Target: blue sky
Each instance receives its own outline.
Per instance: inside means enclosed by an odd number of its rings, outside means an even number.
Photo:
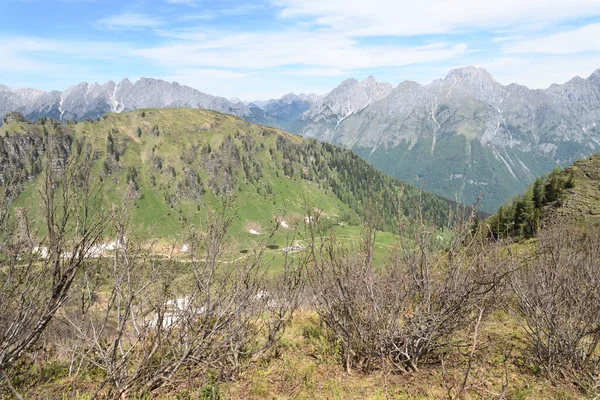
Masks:
[[[483,66],[503,84],[515,82],[535,88],[544,88],[555,82],[562,83],[577,75],[586,77],[600,67],[600,0],[496,0],[452,0],[266,0],[254,1],[212,0],[0,0],[0,83],[13,87],[31,87],[47,90],[62,90],[81,81],[100,82],[125,78],[154,77],[189,85],[206,93],[249,100],[274,98],[290,92],[325,93],[350,76],[361,79],[369,75],[396,85],[405,79],[426,83],[443,76],[452,68],[468,65]]]

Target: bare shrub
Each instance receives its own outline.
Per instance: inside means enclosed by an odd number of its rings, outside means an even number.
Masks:
[[[363,228],[363,239],[360,248],[355,248],[332,235],[313,234],[314,257],[308,275],[311,287],[315,295],[317,311],[327,326],[333,338],[339,341],[345,366],[348,372],[354,367],[363,369],[388,368],[394,372],[417,371],[424,359],[434,351],[446,347],[456,331],[469,326],[477,318],[479,307],[484,307],[502,275],[502,266],[494,246],[488,247],[469,233],[470,219],[457,224],[449,240],[444,239],[438,229],[420,218],[401,227],[400,240],[393,252],[391,260],[374,263],[374,249],[377,232],[369,222]]]
[[[519,313],[523,316],[528,337],[530,359],[533,364],[555,378],[572,378],[584,385],[600,372],[600,356],[598,352],[598,346],[600,339],[600,246],[600,232],[596,229],[587,229],[577,228],[567,221],[559,221],[546,226],[539,232],[536,253],[536,257],[513,276],[512,283],[516,297],[516,306]]]
[[[40,180],[40,194],[42,201],[42,211],[26,208],[11,211],[18,191],[18,176],[2,188],[4,194],[0,203],[0,368],[8,381],[6,371],[16,364],[37,342],[57,312],[69,299],[82,283],[83,271],[91,265],[91,250],[100,239],[111,219],[110,213],[105,207],[101,188],[91,177],[91,161],[88,153],[70,157],[60,168],[56,167],[51,150],[46,158],[44,173]]]
[[[265,252],[266,243],[247,256],[232,260],[228,251],[229,229],[233,219],[230,206],[210,216],[203,231],[192,231],[188,239],[189,260],[158,259],[152,247],[131,238],[115,249],[113,261],[97,276],[110,275],[105,283],[92,280],[84,296],[89,301],[80,309],[72,308],[70,315],[63,313],[77,339],[76,369],[72,369],[75,378],[79,369],[100,370],[104,377],[95,394],[113,398],[154,391],[165,385],[188,379],[202,379],[213,384],[233,376],[245,362],[257,357],[276,344],[298,305],[302,283],[302,265],[291,257],[285,259],[282,274],[272,278],[268,274]],[[125,232],[125,223],[116,232]]]

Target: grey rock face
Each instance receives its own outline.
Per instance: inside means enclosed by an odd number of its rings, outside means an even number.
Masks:
[[[96,119],[108,112],[121,112],[134,110],[140,108],[156,108],[179,107],[202,108],[236,115],[247,119],[253,123],[256,119],[263,123],[268,121],[263,112],[256,107],[250,107],[241,102],[233,103],[224,98],[205,94],[190,87],[155,79],[143,78],[134,83],[126,79],[118,83],[110,81],[104,84],[82,82],[63,91],[45,92],[33,89],[24,89],[12,90],[5,86],[0,86],[0,116],[12,111],[18,111],[30,119],[36,119],[43,116],[51,117],[60,120],[71,120]]]
[[[371,80],[365,86],[371,90],[362,90],[356,80],[345,81],[300,118],[304,121],[300,134],[353,148],[375,165],[399,178],[423,185],[425,189],[466,202],[474,201],[478,191],[484,195],[484,206],[491,211],[511,196],[521,192],[534,177],[550,171],[554,165],[567,165],[578,159],[600,150],[600,69],[586,79],[577,77],[562,85],[553,85],[545,90],[532,90],[517,84],[502,86],[483,68],[467,67],[450,71],[446,77],[425,85],[405,81],[391,91],[381,84],[375,86]],[[411,167],[422,162],[423,173]],[[368,97],[374,101],[364,103]]]
[[[371,76],[360,82],[352,78],[344,81],[337,87],[325,96],[314,103],[301,117],[298,124],[303,127],[299,131],[303,136],[312,137],[320,140],[332,142],[337,142],[336,135],[336,131],[339,126],[346,118],[359,113],[372,104],[386,97],[392,90],[391,84],[387,83],[379,83]]]

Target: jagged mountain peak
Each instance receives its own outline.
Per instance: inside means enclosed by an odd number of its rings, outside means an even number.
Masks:
[[[414,81],[409,80],[405,80],[401,82],[400,82],[396,88],[397,89],[414,88],[418,87],[422,87],[424,86],[419,83]]]
[[[141,77],[133,83],[126,78],[117,83],[111,80],[103,84],[82,82],[69,87],[62,92],[54,91],[49,93],[27,89],[12,91],[2,98],[0,105],[0,115],[12,111],[18,111],[33,121],[42,116],[46,116],[62,120],[96,119],[108,112],[117,112],[130,111],[139,108],[156,108],[179,107],[202,108],[242,116],[252,122],[263,123],[269,123],[268,116],[263,112],[255,108],[251,110],[244,103],[233,103],[222,97],[212,96],[190,87],[160,79]]]
[[[356,82],[342,91],[339,87],[327,96],[321,114],[311,114],[311,120],[304,124],[301,134],[351,147],[374,164],[394,176],[421,183],[437,193],[452,197],[457,194],[463,201],[470,202],[483,192],[483,206],[491,211],[535,177],[549,171],[556,164],[563,165],[600,149],[600,69],[586,79],[577,77],[562,85],[554,85],[544,90],[533,90],[518,84],[502,85],[484,68],[469,66],[452,70],[444,77],[424,86],[405,80],[378,101],[361,104],[357,109],[361,83]],[[355,101],[351,109],[349,105],[350,93]]]
[[[300,94],[293,93],[290,93],[283,95],[280,99],[276,100],[270,100],[270,102],[277,101],[291,102],[296,101],[309,101],[313,102],[317,100],[320,96],[314,93],[298,93]]]
[[[365,78],[362,82],[364,84],[378,83],[374,76],[370,75],[369,76]]]
[[[579,76],[575,76],[564,84],[565,85],[585,85],[587,82],[587,80]],[[558,85],[561,86],[563,85]]]
[[[425,88],[432,93],[438,100],[452,102],[461,103],[468,99],[473,99],[488,104],[497,106],[505,94],[506,88],[495,80],[491,74],[482,67],[469,66],[458,68],[452,70],[443,78],[435,80]]]
[[[335,131],[341,122],[348,117],[363,110],[370,105],[386,97],[391,93],[393,88],[391,84],[386,82],[377,82],[374,77],[367,77],[361,82],[353,78],[347,79],[321,99],[315,102],[300,118],[304,121],[319,121],[318,125],[305,126],[302,130],[302,134],[322,140],[329,141],[336,135]]]
[[[360,82],[355,78],[348,78],[344,80],[329,93],[330,94],[337,91],[344,90],[355,86],[359,84]]]
[[[375,77],[369,76],[364,79],[360,81],[355,78],[348,78],[343,81],[326,96],[334,93],[354,88],[355,87],[361,87],[366,89],[364,90],[369,90],[383,88],[389,88],[391,91],[392,85],[386,82],[381,82],[377,81]]]
[[[596,69],[587,79],[588,81],[599,82],[600,82],[600,69]]]
[[[484,68],[471,65],[469,66],[457,68],[450,70],[445,79],[453,79],[455,78],[460,80],[465,79],[490,79],[494,80],[491,74]]]
[[[478,90],[485,90],[490,87],[498,87],[503,86],[498,83],[488,71],[480,67],[468,66],[465,67],[453,69],[443,78],[435,80],[428,86],[432,88],[444,88],[453,87],[472,88]]]

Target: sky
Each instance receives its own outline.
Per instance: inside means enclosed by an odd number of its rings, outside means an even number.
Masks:
[[[279,97],[289,92],[324,94],[348,77],[363,79],[369,75],[395,85],[407,79],[425,84],[445,76],[450,69],[468,65],[484,67],[503,85],[515,82],[534,88],[544,88],[553,83],[563,83],[578,75],[585,78],[600,67],[600,0],[311,0],[0,0],[0,83],[14,88],[29,87],[45,90],[62,90],[81,81],[93,82],[150,77],[179,82],[210,94],[252,101]]]

